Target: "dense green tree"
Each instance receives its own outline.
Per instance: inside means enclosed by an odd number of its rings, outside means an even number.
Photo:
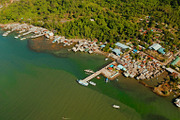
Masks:
[[[56,29],[57,33],[65,36],[71,38],[78,38],[97,39],[103,42],[107,41],[111,44],[118,41],[125,40],[132,40],[129,38],[135,38],[134,44],[140,44],[146,47],[148,45],[143,43],[146,42],[151,45],[153,41],[152,37],[156,34],[149,31],[141,35],[139,31],[142,27],[146,31],[149,27],[163,29],[164,36],[161,36],[161,40],[166,43],[163,43],[164,47],[168,45],[173,49],[180,46],[179,37],[180,39],[180,33],[178,30],[180,26],[180,4],[179,0],[74,0],[20,0],[19,2],[15,2],[6,7],[1,8],[0,15],[1,15],[0,20],[1,23],[16,22],[25,22],[39,26],[45,27],[51,30]],[[4,4],[10,2],[6,0],[1,0],[0,4]],[[172,34],[170,30],[172,28],[176,29],[176,33]],[[167,24],[166,31],[162,23]],[[145,19],[139,23],[140,18]],[[141,41],[140,43],[135,40],[140,39]],[[151,17],[149,18],[145,18],[145,15]],[[170,38],[174,38],[173,40]]]

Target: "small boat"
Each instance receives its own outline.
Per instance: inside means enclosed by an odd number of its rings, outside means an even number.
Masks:
[[[77,80],[78,83],[84,86],[88,86],[89,85],[88,82],[85,82],[81,80]]]
[[[176,98],[174,102],[177,107],[180,107],[180,98]]]
[[[27,38],[22,38],[19,40],[25,40]]]
[[[89,81],[90,84],[94,86],[96,86],[96,83],[91,81]]]
[[[9,31],[5,32],[2,36],[4,36],[4,37],[8,35],[11,31]]]
[[[100,79],[100,76],[97,76],[97,79]]]
[[[117,105],[113,105],[112,107],[118,109],[121,107]]]
[[[109,80],[107,77],[105,80],[106,84]]]
[[[13,37],[17,39],[19,37],[17,36]]]
[[[105,61],[109,60],[107,59],[109,58],[105,58]]]
[[[63,120],[69,119],[71,118],[62,117]]]
[[[90,73],[94,73],[94,71],[92,70],[88,70],[88,69],[83,71]]]
[[[17,35],[19,36],[15,36],[16,39],[20,37],[22,35]]]

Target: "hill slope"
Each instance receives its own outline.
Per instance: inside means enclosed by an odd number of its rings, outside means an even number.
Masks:
[[[145,41],[151,38],[143,38],[139,35],[139,31],[142,27],[145,28],[156,26],[156,23],[163,23],[167,24],[169,28],[165,30],[167,36],[162,39],[173,37],[174,41],[171,43],[169,41],[165,41],[170,44],[178,43],[180,35],[180,33],[178,30],[180,26],[180,2],[177,0],[20,0],[3,9],[0,14],[1,16],[0,21],[1,23],[16,22],[24,22],[47,28],[51,30],[53,29],[57,30],[59,34],[64,35],[69,38],[82,38],[97,39],[104,42],[107,41],[111,43],[122,40],[139,39]],[[143,23],[139,23],[139,18],[145,18],[145,16],[151,16],[151,22],[147,24]],[[169,32],[172,28],[176,30],[175,34]],[[158,27],[162,29],[162,25]],[[114,46],[111,44],[112,48]],[[169,47],[165,45],[165,47]],[[149,41],[153,42],[152,40]]]

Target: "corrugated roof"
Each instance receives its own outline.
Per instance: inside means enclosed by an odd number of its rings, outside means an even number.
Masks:
[[[176,58],[171,64],[171,65],[175,65],[180,61],[180,57],[176,57]]]
[[[162,48],[158,49],[158,52],[164,55],[166,53],[164,51],[165,49],[161,47]]]
[[[105,47],[105,46],[104,44],[99,47],[103,48]]]
[[[156,43],[152,45],[149,47],[149,49],[153,49],[157,51],[159,49],[162,47],[160,44]]]
[[[121,69],[122,70],[126,71],[126,67],[125,69],[124,66],[123,67],[120,63],[117,67]]]
[[[123,53],[120,51],[121,50],[116,48],[111,51],[113,52],[117,55],[119,55]]]
[[[125,49],[130,48],[130,47],[121,43],[117,42],[115,45],[123,49]]]

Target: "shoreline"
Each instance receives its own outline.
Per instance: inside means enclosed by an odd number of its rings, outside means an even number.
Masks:
[[[67,41],[69,40],[65,39],[65,37],[63,37],[64,40],[63,42],[61,40],[60,42],[56,41],[55,42],[59,43],[64,42],[64,44],[65,45],[60,47],[63,47],[71,46],[75,45],[78,49],[79,46],[79,49],[73,50],[73,48],[71,49],[75,52],[79,50],[79,51],[83,52],[85,50],[80,49],[82,48],[81,46],[85,47],[88,46],[92,51],[89,50],[88,52],[91,54],[92,53],[100,54],[110,58],[114,61],[118,61],[116,57],[116,56],[113,55],[113,54],[102,52],[104,51],[100,51],[98,46],[100,46],[95,43],[98,41],[94,41],[94,42],[83,39],[69,39],[70,42],[68,42],[72,44],[70,45],[71,44],[66,44],[66,42],[65,43],[64,41]],[[0,24],[0,27],[5,27],[9,25],[16,24],[20,24],[18,23],[12,23],[8,24]],[[142,81],[138,82],[142,84],[146,87],[148,87],[150,86],[146,83]],[[53,38],[49,38],[51,39],[46,41],[50,41],[49,44],[51,43],[53,45],[54,43],[53,44],[50,42],[53,42],[52,39],[53,41]],[[49,48],[47,47],[51,48],[50,46],[47,46],[45,47],[48,52],[50,50],[46,48]],[[36,39],[32,39],[30,40],[35,42],[33,43],[36,43],[35,40],[36,42]],[[159,95],[162,95],[157,92],[152,91],[155,93]],[[56,36],[57,39],[60,36]],[[117,76],[114,78],[112,79],[115,79],[117,77],[119,77]],[[118,72],[121,74],[122,74],[122,72]],[[31,26],[33,25],[29,25],[27,26]],[[39,52],[41,51],[37,51],[35,52]],[[58,45],[57,43],[55,46]],[[60,50],[62,48],[59,48],[59,49]],[[16,32],[18,31],[16,30],[15,30]],[[96,47],[96,49],[93,48]],[[151,87],[150,87],[151,89],[153,88]],[[46,28],[41,28],[44,29]],[[78,43],[80,44],[75,44]],[[54,37],[54,35],[52,36]],[[38,46],[37,44],[36,46]],[[42,51],[44,51],[43,49]],[[168,95],[170,95],[169,93]]]

